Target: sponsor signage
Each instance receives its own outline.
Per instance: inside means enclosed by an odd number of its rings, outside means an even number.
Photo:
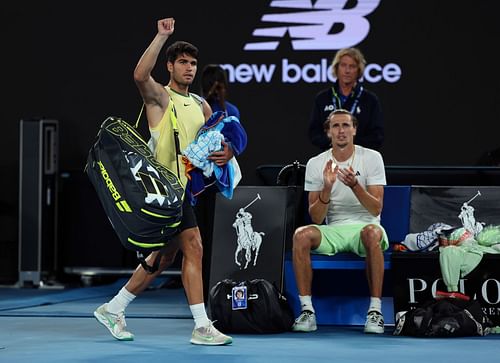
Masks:
[[[291,48],[292,55],[307,52],[312,55],[318,52],[327,52],[333,57],[334,51],[348,47],[355,47],[365,39],[370,31],[370,23],[366,16],[376,11],[381,0],[360,0],[352,7],[346,8],[348,1],[344,0],[320,0],[315,2],[299,0],[279,0],[270,2],[269,7],[261,18],[261,23],[255,27],[252,33],[253,40],[244,44],[242,49],[246,52],[261,52],[267,61],[271,53],[280,54],[279,47],[285,45]],[[335,79],[332,74],[330,65],[332,59],[320,58],[312,62],[301,64],[288,58],[284,57],[269,63],[242,63],[236,64],[226,63],[220,64],[228,73],[229,82],[245,84],[250,82],[261,83],[274,83],[293,84],[302,82],[307,83],[332,83]],[[381,82],[394,83],[398,82],[402,75],[402,68],[395,62],[389,62],[384,64],[373,63],[367,64],[364,74],[364,81],[368,83],[376,83]]]

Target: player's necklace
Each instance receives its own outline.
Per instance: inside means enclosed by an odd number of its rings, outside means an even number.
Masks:
[[[332,158],[335,164],[340,166],[341,163],[343,164],[347,163],[347,166],[348,168],[352,166],[355,158],[356,151],[356,147],[354,144],[354,149],[352,154],[350,158],[345,161],[344,162],[340,162],[336,160],[333,154],[333,148],[332,151]]]

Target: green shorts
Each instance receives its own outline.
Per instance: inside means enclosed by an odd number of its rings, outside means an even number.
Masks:
[[[367,255],[363,244],[361,240],[361,230],[370,223],[361,223],[359,224],[350,224],[330,226],[328,225],[314,225],[320,232],[322,237],[321,242],[318,248],[311,251],[310,253],[328,255],[333,255],[340,252],[352,252],[359,256],[364,257]],[[382,240],[380,242],[382,251],[385,251],[389,246],[388,238],[384,228],[380,225],[376,225],[382,230],[383,234]]]

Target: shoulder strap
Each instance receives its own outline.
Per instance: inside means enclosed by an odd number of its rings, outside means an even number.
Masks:
[[[177,116],[174,103],[172,98],[169,94],[169,99],[170,99],[169,103],[170,113],[170,119],[174,135],[174,143],[177,156],[181,155],[178,126],[177,121]],[[134,126],[137,129],[146,103],[143,102],[138,116]],[[177,175],[180,179],[180,169],[179,164],[178,157],[176,157],[177,171]]]
[[[177,113],[176,115],[175,105],[172,98],[170,98],[170,104],[172,105],[170,108],[170,120],[171,120],[174,137],[174,143],[176,152],[176,156],[177,174],[180,179],[180,170],[178,156],[181,155],[179,136],[178,126],[177,121]]]
[[[140,110],[139,114],[135,123],[134,126],[137,130],[139,123],[139,122],[141,118],[144,108],[145,105],[144,102],[143,103]]]

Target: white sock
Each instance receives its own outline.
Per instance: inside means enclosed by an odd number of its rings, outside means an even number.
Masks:
[[[111,313],[116,314],[123,312],[126,308],[137,296],[131,293],[123,287],[118,293],[107,305],[106,310]]]
[[[375,297],[370,297],[370,304],[368,310],[368,312],[372,311],[376,311],[382,314],[381,305],[382,303],[381,298]]]
[[[210,320],[209,320],[205,309],[205,305],[203,303],[199,303],[199,304],[190,305],[189,307],[193,316],[195,324],[195,328],[204,327],[202,326],[207,326],[210,324]]]
[[[315,312],[315,311],[312,304],[312,296],[310,295],[303,296],[299,295],[299,299],[301,307],[301,311],[308,310],[313,312],[314,314]]]

